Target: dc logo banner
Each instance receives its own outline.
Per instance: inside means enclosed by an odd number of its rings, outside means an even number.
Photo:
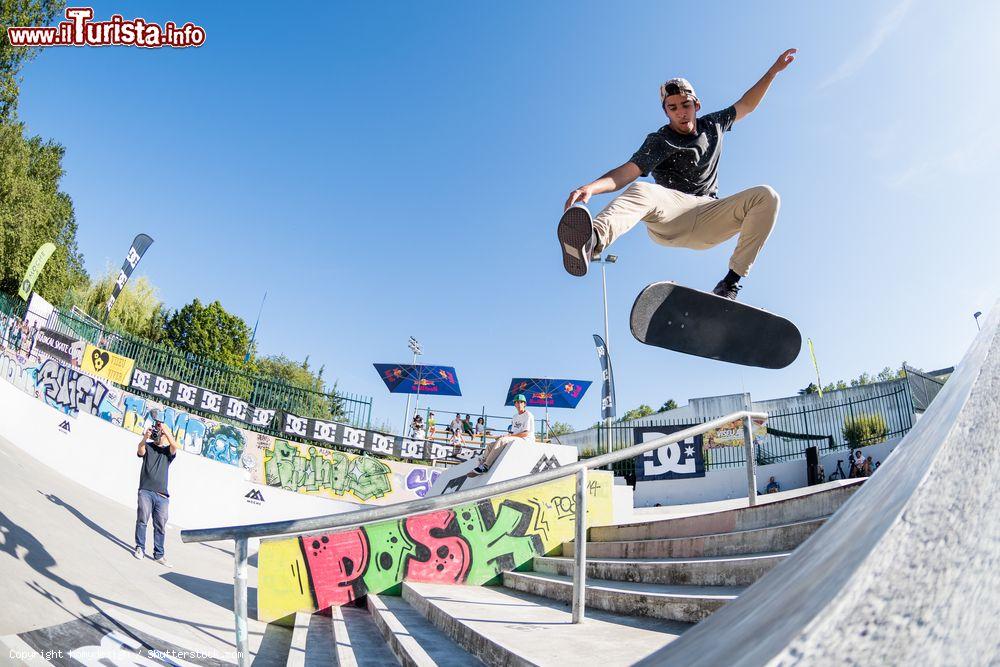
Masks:
[[[636,481],[647,481],[701,477],[705,476],[702,435],[698,435],[680,442],[669,444],[635,458]],[[658,426],[635,427],[633,431],[636,445],[648,442],[690,427],[692,425],[667,425]]]

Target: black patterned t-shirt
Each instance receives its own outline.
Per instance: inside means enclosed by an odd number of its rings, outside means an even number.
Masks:
[[[640,168],[643,176],[652,173],[654,180],[659,185],[693,195],[716,197],[718,164],[721,153],[723,133],[729,131],[735,121],[736,111],[734,105],[725,109],[698,117],[695,133],[688,135],[677,133],[667,125],[648,135],[642,145],[629,160]]]

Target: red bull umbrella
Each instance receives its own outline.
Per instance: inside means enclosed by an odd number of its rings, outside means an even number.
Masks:
[[[578,404],[591,384],[591,381],[586,381],[563,379],[535,378],[512,378],[505,405],[512,406],[515,398],[519,393],[524,395],[528,406],[540,407],[565,408],[574,409]]]
[[[461,392],[455,369],[452,367],[429,365],[399,364],[384,364],[374,363],[375,368],[391,393],[396,393],[447,396],[461,396]]]

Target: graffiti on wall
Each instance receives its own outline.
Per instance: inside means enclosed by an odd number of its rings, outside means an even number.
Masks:
[[[52,359],[47,359],[38,366],[36,373],[36,387],[46,403],[70,415],[75,415],[80,411],[95,415],[99,414],[99,408],[109,392],[107,385],[93,377],[61,364]]]
[[[269,622],[297,611],[314,611],[351,602],[370,592],[394,591],[402,581],[481,585],[495,582],[503,572],[527,565],[534,556],[546,554],[573,537],[575,515],[567,510],[567,499],[573,497],[574,479],[564,479],[490,500],[405,518],[341,531],[262,541],[259,559],[259,619]],[[612,473],[592,473],[594,486],[588,485],[588,525],[600,525],[610,522]]]
[[[264,453],[263,468],[265,483],[292,491],[326,495],[339,498],[349,494],[363,501],[383,497],[392,491],[391,477],[392,471],[386,463],[372,457],[351,455],[274,438],[273,445]]]
[[[164,424],[185,452],[246,469],[252,481],[297,492],[362,503],[385,504],[423,498],[440,472],[428,466],[383,460],[367,455],[348,454],[313,445],[306,445],[253,432],[187,412],[183,409],[131,394],[53,359],[31,364],[25,359],[2,354],[0,358],[0,378],[69,415],[83,410],[139,435],[150,425],[149,411],[160,409]]]

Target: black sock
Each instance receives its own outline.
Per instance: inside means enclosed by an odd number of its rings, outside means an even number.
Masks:
[[[738,283],[741,278],[741,276],[730,269],[727,274],[723,279],[723,282],[728,286],[732,286]]]

